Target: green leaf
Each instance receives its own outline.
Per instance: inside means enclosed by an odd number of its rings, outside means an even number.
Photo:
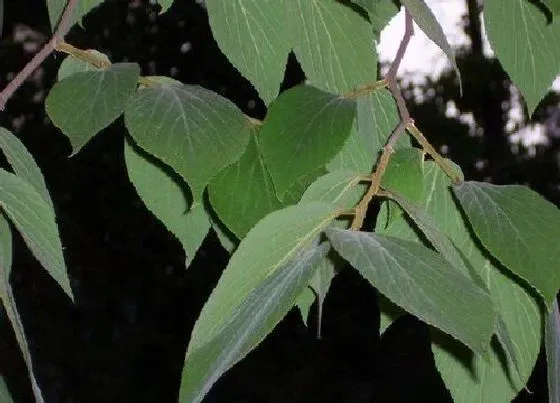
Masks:
[[[161,221],[170,232],[174,234],[181,243],[186,255],[186,266],[188,267],[207,234],[211,225],[202,203],[197,202],[189,206],[188,197],[188,188],[180,177],[159,161],[148,155],[133,144],[127,139],[124,146],[124,155],[129,178],[146,207]]]
[[[21,234],[25,242],[37,259],[62,288],[71,299],[73,299],[62,251],[62,247],[55,220],[54,212],[51,205],[47,203],[32,185],[20,178],[6,171],[0,169],[0,205],[6,214]]]
[[[386,143],[390,135],[399,123],[400,119],[394,98],[385,88],[362,96],[357,99],[357,112],[355,126],[341,151],[327,164],[328,171],[346,170],[364,173],[371,173],[378,159],[381,150]],[[394,149],[410,147],[410,142],[407,136],[401,136]]]
[[[555,18],[550,25],[546,17],[537,6],[526,0],[487,0],[484,5],[484,15],[485,27],[491,46],[504,69],[512,80],[520,90],[525,99],[529,114],[532,115],[537,106],[549,89],[560,70],[560,22]]]
[[[222,246],[227,252],[231,254],[235,249],[237,247],[238,241],[233,234],[230,233],[228,229],[224,227],[223,223],[212,220],[212,229],[215,233],[219,241]]]
[[[391,158],[386,170],[382,177],[381,182],[382,187],[397,193],[404,194],[410,200],[414,202],[419,200],[422,196],[423,190],[423,165],[424,153],[422,150],[414,148],[404,148],[395,151]]]
[[[284,77],[284,71],[288,55],[291,49],[290,38],[285,19],[285,2],[274,0],[207,0],[206,4],[209,20],[213,35],[220,48],[228,58],[231,63],[253,84],[266,104],[271,103],[276,97]]]
[[[557,246],[557,241],[560,237],[560,212],[557,207],[526,187],[517,185],[500,186],[476,182],[465,182],[452,188],[467,216],[474,231],[486,249],[510,270],[533,286],[545,299],[546,304],[550,307],[560,286],[560,272],[557,265],[560,255],[560,251]]]
[[[35,189],[49,205],[54,212],[54,209],[50,195],[46,186],[44,178],[40,169],[31,155],[20,140],[10,132],[4,128],[0,128],[0,148],[17,176],[31,184]]]
[[[549,10],[554,16],[554,18],[558,15],[560,14],[560,0],[541,0],[542,3],[546,5],[546,6]]]
[[[330,203],[320,202],[314,202],[287,207],[269,214],[251,229],[232,256],[217,285],[203,308],[192,333],[187,356],[191,355],[207,342],[218,335],[224,324],[246,297],[267,277],[272,275],[280,268],[296,256],[298,252],[313,242],[317,235],[337,216],[336,207]]]
[[[460,86],[462,91],[461,77],[460,72],[456,63],[454,52],[449,43],[440,25],[431,10],[426,4],[424,0],[400,0],[402,5],[409,11],[413,19],[420,28],[427,36],[431,40],[443,51],[450,61],[459,79]]]
[[[308,286],[301,292],[296,301],[295,304],[299,310],[303,321],[306,326],[308,326],[308,318],[310,309],[316,298],[314,291]]]
[[[283,93],[270,107],[259,136],[259,146],[267,167],[274,183],[278,197],[283,201],[284,194],[295,181],[321,168],[339,152],[350,133],[355,115],[355,102],[347,99],[336,96],[308,86],[298,86]]]
[[[43,403],[44,399],[33,370],[32,358],[22,322],[10,284],[10,277],[12,261],[12,233],[8,222],[0,211],[0,298],[14,330],[15,336],[23,356],[28,372],[34,396],[37,403]],[[7,385],[0,384],[0,402],[10,401],[7,389],[1,389]],[[0,376],[0,381],[4,381]]]
[[[127,128],[138,145],[171,167],[186,180],[192,192],[194,201],[200,201],[205,187],[212,178],[222,169],[237,160],[245,150],[250,136],[250,123],[233,103],[213,92],[197,86],[172,84],[158,86],[140,89],[126,106],[125,121]]]
[[[93,9],[100,5],[104,0],[80,0],[75,7],[71,21],[71,26],[78,22],[81,23],[82,17],[89,13]],[[69,0],[47,0],[47,6],[52,30],[54,31],[58,24],[64,10]]]
[[[212,338],[208,337],[207,342],[188,356],[184,367],[179,398],[179,402],[197,403],[201,401],[221,375],[244,357],[263,340],[289,311],[297,298],[302,292],[311,277],[314,268],[329,249],[327,243],[300,253],[261,281],[241,302],[238,308],[234,310],[224,323],[222,328]]]
[[[162,14],[166,12],[172,5],[173,4],[173,0],[157,0],[160,5],[161,5],[161,9],[160,14]],[[208,2],[206,2],[206,5],[208,5]]]
[[[377,77],[377,59],[375,49],[373,45],[374,39],[372,28],[369,22],[349,7],[343,5],[336,0],[287,0],[288,18],[287,22],[295,54],[311,84],[327,91],[340,94],[353,90],[358,86],[376,81]]]
[[[378,293],[377,299],[378,305],[380,311],[380,315],[379,334],[382,336],[392,323],[393,323],[402,316],[406,315],[406,311],[405,311],[392,302],[382,294]]]
[[[321,166],[316,169],[298,178],[291,184],[282,197],[282,201],[285,206],[295,204],[299,202],[303,194],[310,185],[319,177],[327,173],[324,166]]]
[[[5,403],[14,403],[6,383],[5,382],[4,378],[0,374],[0,402]]]
[[[59,68],[58,73],[58,79],[59,81],[76,73],[82,72],[93,71],[99,71],[100,69],[92,64],[81,59],[76,58],[70,55],[64,59]],[[92,49],[88,49],[84,51],[90,54],[97,59],[103,60],[107,65],[112,64],[106,55],[96,50]]]
[[[323,307],[326,296],[336,273],[335,268],[336,267],[334,257],[325,256],[320,262],[316,268],[312,278],[309,282],[310,287],[313,289],[317,299],[317,339],[321,338],[322,319],[323,313]]]
[[[137,64],[129,63],[118,63],[101,70],[76,73],[56,83],[50,92],[45,102],[45,106],[48,116],[53,122],[70,140],[73,150],[73,154],[77,153],[93,136],[113,122],[123,112],[126,101],[135,91],[139,74],[139,68]]]
[[[376,40],[379,40],[381,31],[385,28],[393,17],[397,14],[399,10],[395,4],[390,0],[351,0],[355,3],[359,5],[367,11],[372,25]]]
[[[548,315],[545,328],[545,340],[547,367],[547,375],[549,395],[549,403],[560,403],[560,312],[557,300],[555,300],[552,309]]]
[[[282,207],[282,203],[277,198],[272,181],[258,149],[258,134],[254,130],[245,152],[238,161],[223,170],[213,179],[208,188],[210,203],[220,219],[238,238],[242,239],[251,228],[265,215]]]
[[[318,178],[314,183],[310,185],[301,198],[302,203],[314,201],[323,201],[332,203],[342,210],[346,209],[350,211],[360,201],[369,185],[361,183],[362,177],[358,174],[352,172],[342,171],[334,171]]]
[[[451,267],[441,255],[417,243],[396,238],[350,230],[330,229],[327,234],[337,252],[354,267],[375,287],[393,302],[422,320],[442,330],[456,338],[477,352],[483,354],[487,351],[494,327],[496,315],[491,299],[485,291],[475,285],[472,280]]]
[[[493,265],[480,250],[468,228],[450,190],[451,181],[433,161],[425,162],[424,175],[424,195],[420,204],[429,218],[436,223],[440,231],[447,235],[479,278],[483,279],[492,299],[500,314],[497,324],[496,333],[505,350],[512,350],[506,344],[507,340],[500,334],[499,321],[503,320],[515,352],[515,363],[509,355],[505,364],[503,352],[496,343],[492,343],[492,351],[489,359],[474,355],[463,345],[436,332],[432,332],[433,339],[432,349],[437,367],[456,403],[479,403],[482,395],[486,401],[509,403],[528,380],[539,352],[541,340],[541,316],[537,301],[527,293],[524,289],[502,273],[501,269]],[[387,206],[384,202],[381,211],[386,217],[379,217],[376,231],[418,242],[422,242],[416,229],[410,227],[408,218],[396,214],[386,228]],[[516,367],[519,374],[518,381],[511,380]]]

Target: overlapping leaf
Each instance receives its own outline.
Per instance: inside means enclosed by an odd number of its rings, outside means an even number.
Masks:
[[[465,403],[479,403],[482,396],[489,401],[508,403],[526,382],[533,369],[540,347],[541,337],[541,319],[538,303],[523,288],[507,277],[487,260],[474,241],[452,196],[450,189],[451,182],[434,162],[426,162],[424,172],[424,194],[421,205],[425,211],[425,216],[437,224],[437,228],[447,236],[476,273],[484,282],[505,326],[515,354],[508,353],[508,361],[504,369],[503,353],[499,346],[494,345],[489,360],[470,353],[464,346],[448,337],[441,337],[435,332],[432,347],[437,367],[456,402]],[[387,220],[387,206],[381,208],[384,217],[379,217],[376,231],[387,234],[421,242],[417,230],[411,228],[408,218],[394,214],[392,220]],[[504,337],[500,336],[501,329],[497,328],[496,332],[505,350],[511,350]],[[427,234],[426,230],[416,217],[414,222]],[[517,380],[515,376],[515,368],[518,373]]]
[[[179,401],[191,403],[201,402],[206,394],[221,375],[251,351],[278,323],[289,311],[297,298],[310,280],[315,267],[328,251],[330,245],[324,244],[299,253],[296,257],[273,272],[255,287],[243,300],[237,309],[228,317],[221,330],[211,339],[188,357],[183,370]]]
[[[268,104],[276,98],[284,75],[284,71],[288,55],[291,49],[290,36],[285,21],[285,2],[274,0],[206,0],[206,6],[213,35],[221,49],[231,62],[256,88],[263,100]]]
[[[93,71],[97,71],[101,69],[88,62],[84,60],[73,57],[70,55],[64,59],[59,68],[58,73],[58,80],[61,80],[74,74],[80,72]],[[103,61],[108,67],[111,63],[106,55],[96,50],[92,49],[85,50],[94,57],[99,60],[103,60]]]
[[[556,16],[560,14],[560,0],[542,0],[542,1],[554,16],[555,19],[556,17]]]
[[[487,0],[484,5],[484,14],[485,28],[492,47],[498,59],[505,70],[524,96],[530,116],[553,83],[553,81],[560,71],[560,21],[555,17],[550,25],[545,15],[536,5],[529,1],[523,0]]]
[[[271,213],[258,222],[241,242],[204,307],[195,325],[188,350],[187,358],[201,348],[207,340],[211,340],[219,334],[224,325],[242,302],[262,281],[273,274],[281,267],[295,257],[300,250],[311,244],[316,237],[336,216],[336,206],[330,203],[320,202],[313,202],[288,207]]]
[[[124,152],[126,165],[129,177],[138,194],[146,206],[181,243],[186,255],[186,266],[188,267],[210,228],[210,221],[202,203],[198,202],[189,206],[187,186],[182,179],[159,161],[143,152],[129,140],[125,140]]]
[[[194,201],[200,201],[205,186],[220,170],[237,160],[245,150],[249,138],[250,126],[248,121],[233,103],[215,93],[197,86],[173,84],[164,84],[158,86],[140,89],[126,106],[125,119],[126,126],[134,139],[139,146],[171,167],[186,180],[192,192]]]
[[[441,255],[417,243],[396,238],[350,230],[330,229],[326,233],[337,252],[354,267],[374,286],[382,293],[398,305],[426,322],[450,334],[476,351],[483,354],[488,350],[496,319],[496,314],[491,299],[485,291],[475,285],[471,279],[454,270]]]
[[[389,91],[384,89],[361,96],[357,100],[357,110],[355,126],[341,151],[327,164],[328,171],[345,170],[368,173],[372,172],[373,167],[377,162],[381,149],[386,143],[389,136],[397,126],[400,120],[395,101]],[[394,148],[410,147],[410,142],[407,136],[401,136]]]
[[[363,179],[360,175],[353,172],[343,171],[334,171],[318,178],[314,183],[310,185],[301,198],[302,203],[314,201],[326,201],[334,204],[342,210],[353,208],[360,200],[367,189],[367,184],[360,183]]]
[[[430,9],[426,4],[424,0],[401,0],[401,4],[409,11],[413,19],[423,32],[444,52],[451,62],[454,69],[459,79],[461,86],[461,76],[455,60],[454,52],[449,43],[439,23]]]
[[[209,197],[213,208],[221,220],[238,238],[242,239],[251,228],[265,215],[284,206],[277,197],[272,181],[258,149],[258,134],[255,129],[244,153],[238,161],[220,172],[212,181],[208,188]]]
[[[389,22],[399,11],[396,5],[390,0],[351,0],[355,3],[359,5],[367,11],[371,22],[376,39],[379,40],[381,31],[386,27]]]
[[[76,5],[71,21],[71,25],[77,23],[81,23],[82,18],[93,9],[101,4],[105,0],[79,0]],[[58,24],[64,10],[69,0],[47,0],[47,6],[52,30],[54,31]]]
[[[514,185],[502,186],[476,182],[464,182],[452,188],[465,212],[474,231],[484,246],[509,269],[529,283],[544,296],[546,304],[550,306],[560,286],[560,272],[558,268],[560,253],[557,242],[560,237],[560,212],[558,208],[527,187]]]
[[[375,50],[373,46],[374,36],[370,23],[349,7],[345,6],[336,0],[287,0],[288,14],[287,22],[295,54],[311,84],[325,90],[339,94],[353,90],[360,85],[373,82],[377,79],[377,63]]]
[[[24,180],[4,170],[0,170],[0,205],[6,214],[21,234],[25,242],[36,258],[63,289],[69,297],[73,299],[62,251],[62,247],[55,220],[55,216],[52,207],[33,186]]]
[[[308,86],[298,86],[282,94],[271,106],[261,129],[259,137],[259,146],[279,197],[282,201],[285,193],[295,181],[320,169],[339,152],[350,133],[355,115],[355,102],[347,99],[336,96]]]
[[[139,74],[139,68],[137,64],[131,63],[119,63],[100,70],[76,73],[56,83],[50,92],[45,102],[46,111],[52,121],[70,140],[75,155],[93,136],[113,122],[124,110],[125,104],[128,99],[135,91]]]
[[[395,151],[392,156],[385,172],[381,179],[381,186],[397,193],[402,193],[406,194],[409,200],[414,202],[419,200],[422,196],[423,192],[423,162],[424,154],[422,150],[414,148],[403,148]]]
[[[549,313],[547,318],[545,330],[545,343],[547,363],[547,372],[549,403],[560,403],[560,312],[557,300],[555,300],[552,309]]]

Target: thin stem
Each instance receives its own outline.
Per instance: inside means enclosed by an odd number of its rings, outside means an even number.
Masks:
[[[359,230],[363,225],[369,204],[375,195],[379,192],[381,179],[388,165],[396,143],[400,137],[405,131],[408,125],[413,124],[413,120],[411,118],[404,99],[398,87],[396,79],[396,74],[409,44],[411,38],[414,33],[412,15],[405,9],[405,31],[395,58],[384,80],[396,101],[400,117],[400,122],[389,137],[380,157],[377,167],[371,178],[371,184],[368,190],[356,207],[356,211],[355,216],[350,228],[354,230]]]
[[[0,94],[0,111],[4,110],[7,102],[25,81],[42,63],[55,49],[58,43],[62,42],[72,23],[72,18],[73,12],[80,0],[68,0],[67,4],[62,15],[55,31],[52,37],[43,47],[27,64],[4,89]]]
[[[435,149],[428,141],[424,136],[420,130],[412,123],[411,123],[406,127],[411,134],[418,142],[422,147],[425,152],[429,154],[438,165],[452,180],[456,184],[462,183],[462,179],[457,171],[449,161],[441,156]]]

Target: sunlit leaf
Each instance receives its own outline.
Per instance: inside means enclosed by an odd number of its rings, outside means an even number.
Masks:
[[[188,267],[211,227],[210,221],[202,203],[198,202],[189,206],[188,198],[189,194],[188,187],[180,177],[159,161],[145,153],[127,139],[124,146],[125,161],[128,175],[138,194],[146,206],[182,244],[186,257],[186,266]]]
[[[274,274],[277,270],[296,256],[298,252],[311,244],[317,236],[336,216],[336,208],[333,204],[322,202],[314,202],[287,207],[269,214],[251,229],[232,256],[217,285],[203,308],[192,333],[187,356],[191,355],[208,341],[216,337],[228,319],[242,302],[265,278]]]
[[[101,70],[76,73],[56,83],[50,92],[45,102],[45,107],[48,115],[53,122],[70,140],[73,150],[73,154],[77,153],[93,136],[106,127],[122,114],[127,100],[135,91],[139,74],[139,68],[137,64],[131,63],[118,63]]]
[[[374,82],[377,78],[377,61],[372,28],[368,21],[355,11],[335,0],[289,0],[285,2],[288,8],[288,26],[295,54],[311,84],[327,91],[340,94],[353,90],[360,85]]]
[[[347,99],[336,96],[308,86],[299,86],[283,93],[270,107],[259,136],[259,146],[279,197],[282,201],[284,194],[296,180],[318,170],[322,167],[339,152],[350,133],[355,115],[355,102]]]
[[[125,123],[133,138],[139,146],[171,167],[187,181],[195,201],[200,201],[205,187],[208,183],[221,169],[234,162],[242,155],[249,139],[250,123],[233,103],[213,92],[197,86],[175,84],[171,84],[140,89],[127,105],[125,113]]]
[[[263,100],[268,104],[276,98],[284,77],[284,71],[288,55],[291,49],[290,36],[285,21],[286,6],[283,1],[273,0],[206,0],[206,5],[210,24],[214,38],[228,59],[256,88]]]
[[[545,95],[560,71],[560,23],[558,18],[553,18],[552,24],[548,22],[545,14],[532,2],[525,0],[487,0],[484,4],[484,17],[485,27],[491,46],[504,69],[524,96],[529,114],[532,115],[540,101]]]
[[[484,354],[489,348],[489,343],[495,325],[496,315],[491,299],[485,291],[475,285],[472,280],[453,269],[441,255],[417,243],[375,234],[349,230],[329,229],[327,235],[337,252],[354,267],[375,287],[393,302],[422,320],[452,335],[475,351]]]
[[[511,271],[525,280],[544,296],[546,304],[550,306],[560,286],[560,272],[557,267],[560,256],[560,250],[557,245],[557,241],[560,237],[560,212],[557,207],[527,187],[514,185],[501,186],[477,182],[465,182],[452,188],[467,216],[474,231],[483,245]]]

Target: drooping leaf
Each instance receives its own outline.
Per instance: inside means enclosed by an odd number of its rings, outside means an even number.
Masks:
[[[327,91],[340,94],[353,90],[360,85],[374,82],[377,78],[377,61],[372,28],[369,22],[352,9],[335,0],[287,0],[288,14],[287,22],[295,54],[311,84]]]
[[[253,84],[266,104],[271,103],[276,97],[284,77],[284,71],[288,55],[291,49],[290,36],[285,19],[286,6],[283,1],[271,0],[207,0],[206,4],[209,20],[213,35],[220,48],[228,58],[231,63]]]
[[[297,298],[295,304],[300,312],[300,314],[305,325],[308,326],[308,322],[309,312],[313,303],[315,302],[316,296],[313,290],[309,286],[304,288],[304,289]]]
[[[105,0],[80,0],[75,7],[71,21],[71,25],[77,23],[81,23],[82,18],[93,9],[101,4]],[[58,24],[64,10],[69,0],[47,0],[47,6],[52,30],[54,31]]]
[[[462,184],[454,186],[453,190],[466,214],[473,229],[483,245],[510,270],[533,286],[545,299],[546,304],[550,307],[560,286],[560,272],[557,265],[560,255],[560,250],[557,246],[557,241],[560,237],[560,212],[558,208],[527,187],[514,185],[502,186],[476,182],[463,182]]]
[[[129,178],[146,207],[161,221],[170,232],[174,234],[181,243],[186,255],[186,266],[188,267],[207,234],[211,225],[202,203],[198,202],[189,205],[188,198],[188,187],[180,177],[159,161],[143,152],[127,138],[124,147],[125,162]]]
[[[403,148],[395,151],[392,156],[384,174],[381,179],[381,186],[386,189],[399,193],[405,194],[409,200],[413,202],[417,201],[422,197],[423,189],[423,163],[424,153],[422,150],[414,148]]]
[[[475,285],[471,279],[454,270],[441,255],[417,243],[375,234],[349,230],[329,229],[327,235],[337,252],[354,267],[375,287],[393,302],[428,323],[450,334],[477,352],[483,354],[488,350],[496,319],[496,314],[491,299],[485,291]]]
[[[355,126],[341,151],[327,164],[328,171],[345,170],[367,173],[371,173],[383,147],[386,143],[388,138],[398,124],[400,119],[395,102],[389,91],[383,89],[362,96],[357,99],[357,110]],[[407,136],[401,136],[394,148],[410,147],[410,142]]]
[[[462,87],[460,73],[455,58],[454,52],[446,38],[442,28],[431,10],[427,5],[424,0],[400,0],[402,5],[409,11],[413,19],[423,32],[443,51],[450,61],[459,79],[460,86]]]
[[[80,72],[95,71],[99,71],[100,69],[92,64],[81,59],[76,58],[69,55],[64,59],[59,68],[58,73],[58,79],[59,81],[76,73]],[[106,55],[96,50],[92,49],[87,49],[86,52],[90,53],[94,58],[101,60],[108,66],[112,63],[110,61]]]
[[[126,126],[134,139],[139,146],[171,167],[186,180],[191,190],[194,201],[200,201],[205,186],[220,170],[237,160],[243,154],[249,139],[250,127],[249,122],[233,103],[213,92],[197,86],[175,84],[171,83],[140,89],[126,106],[125,117]]]
[[[232,256],[217,285],[203,308],[192,333],[187,356],[188,357],[198,350],[207,341],[217,336],[224,324],[246,297],[267,277],[272,275],[287,262],[294,258],[298,252],[312,243],[317,236],[336,216],[336,207],[330,203],[320,202],[313,202],[288,207],[271,213],[258,222],[241,242],[236,251]]]
[[[334,171],[318,178],[314,183],[310,185],[301,198],[302,203],[313,201],[322,201],[331,202],[341,209],[351,209],[359,202],[367,189],[367,184],[359,183],[363,180],[360,175],[352,172],[344,171]]]
[[[272,181],[258,149],[258,133],[254,131],[245,152],[238,161],[221,171],[212,181],[208,187],[209,198],[212,206],[220,219],[238,238],[242,239],[251,228],[265,215],[284,206],[277,197]]]
[[[270,107],[259,136],[259,146],[279,197],[282,201],[284,194],[295,181],[308,174],[316,171],[323,166],[339,152],[350,133],[355,114],[355,102],[347,99],[336,96],[308,86],[299,86],[283,93]]]
[[[560,71],[560,21],[556,18],[549,24],[545,15],[536,5],[529,1],[523,0],[489,0],[484,2],[484,17],[485,27],[491,46],[504,69],[524,96],[529,114],[532,115],[538,104],[551,86],[553,81]]]
[[[437,367],[455,402],[464,403],[479,403],[482,395],[485,400],[501,403],[508,403],[528,380],[539,352],[541,340],[541,317],[537,301],[520,286],[505,275],[486,258],[479,248],[467,227],[460,210],[454,199],[450,189],[451,181],[433,161],[425,162],[424,175],[424,195],[420,204],[424,208],[426,216],[436,223],[440,231],[447,235],[468,262],[470,266],[484,282],[499,312],[498,326],[502,319],[515,352],[514,363],[510,353],[504,366],[503,350],[512,350],[497,327],[496,332],[503,349],[496,343],[492,344],[490,360],[471,354],[466,347],[446,336],[433,332],[432,349]],[[379,217],[375,231],[419,242],[423,242],[416,228],[411,228],[411,220],[401,214],[393,214],[387,222],[387,208],[385,202],[380,210],[386,217]],[[516,368],[519,375],[517,382],[514,377]],[[396,205],[390,201],[393,209],[397,209]]]
[[[204,344],[188,356],[183,371],[179,401],[186,403],[196,403],[200,402],[220,376],[245,356],[263,340],[289,311],[311,278],[314,268],[329,249],[329,245],[325,244],[298,253],[293,259],[285,263],[267,277],[262,279],[231,314],[218,332]]]
[[[336,273],[335,269],[336,265],[333,257],[325,256],[320,261],[315,270],[315,272],[309,282],[311,288],[313,289],[317,299],[317,339],[321,338],[322,319],[323,313],[323,307],[326,296]]]
[[[0,402],[5,403],[14,403],[6,383],[3,377],[3,376],[0,375]],[[0,12],[0,16],[1,18],[1,14]],[[0,32],[1,34],[1,29]]]
[[[76,73],[56,83],[50,92],[45,102],[45,106],[48,116],[53,122],[70,140],[73,150],[73,154],[77,153],[93,136],[113,122],[124,111],[125,103],[134,92],[136,88],[139,75],[139,68],[137,64],[131,63],[119,63],[100,70]]]
[[[33,365],[30,351],[23,325],[10,284],[10,276],[12,261],[12,236],[10,226],[1,211],[0,213],[0,300],[12,325],[13,330],[24,359],[28,372],[34,396],[37,403],[43,403],[44,399],[33,370]],[[5,385],[0,384],[0,402],[11,401],[7,389],[1,390]],[[0,381],[4,380],[0,376]]]
[[[53,211],[54,209],[50,195],[46,186],[44,178],[40,169],[31,155],[20,140],[10,132],[4,128],[0,128],[0,148],[17,176],[31,184]]]
[[[62,247],[56,224],[54,212],[51,205],[44,199],[32,185],[20,178],[6,171],[0,169],[0,205],[6,214],[21,234],[25,242],[36,258],[56,281],[71,299],[73,299],[62,251]]]
[[[560,403],[560,313],[557,300],[553,302],[552,310],[548,314],[545,330],[545,341],[547,365],[547,375],[549,395],[549,403]]]

